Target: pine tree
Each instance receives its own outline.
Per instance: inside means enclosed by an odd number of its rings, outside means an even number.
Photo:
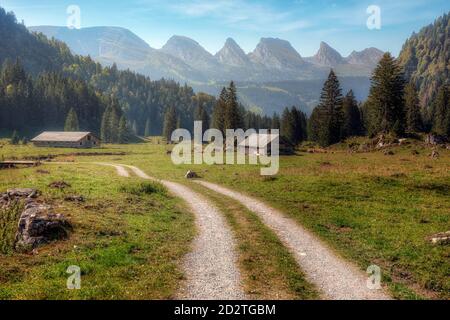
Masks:
[[[405,117],[404,108],[404,80],[402,72],[395,59],[387,52],[377,66],[372,77],[372,84],[368,100],[368,131],[371,136],[381,133],[387,133],[391,132],[400,135],[404,132]]]
[[[109,124],[110,131],[110,135],[111,143],[117,143],[118,141],[118,137],[119,133],[118,128],[119,130],[119,123],[121,115],[121,112],[119,107],[117,104],[113,103],[109,121],[110,121],[110,126]]]
[[[123,114],[121,118],[120,118],[118,130],[118,142],[119,144],[123,144],[128,143],[130,138],[130,134],[126,118]]]
[[[169,107],[166,111],[164,122],[163,135],[167,142],[170,143],[172,134],[177,128],[178,117],[177,116],[176,111],[174,107]]]
[[[320,115],[321,109],[317,106],[318,107],[314,108],[308,122],[308,139],[312,141],[319,141],[319,134],[321,130]]]
[[[301,134],[300,141],[306,141],[308,138],[308,119],[306,113],[302,112],[300,112],[300,128],[301,126],[300,132]]]
[[[227,89],[226,104],[224,122],[224,129],[237,129],[242,128],[242,121],[239,104],[237,96],[237,90],[235,85],[233,81],[232,81]]]
[[[409,132],[421,132],[423,129],[423,123],[420,108],[420,103],[417,91],[413,83],[410,83],[405,86],[404,95],[404,99],[406,115],[406,130]]]
[[[110,107],[107,107],[105,111],[102,118],[101,127],[101,138],[104,143],[110,143],[111,141],[111,126],[110,128],[111,121],[110,123],[111,113],[112,111]]]
[[[288,108],[285,108],[282,115],[281,122],[281,136],[285,138],[294,145],[296,142],[296,137],[294,120],[293,116],[291,112]]]
[[[203,130],[202,135],[208,128],[209,130],[210,125],[209,123],[210,121],[209,116],[205,109],[203,105],[199,103],[195,111],[194,120],[197,121],[201,121]]]
[[[151,134],[151,121],[149,117],[146,122],[144,134],[145,137],[149,137]]]
[[[218,130],[222,131],[223,135],[225,132],[225,117],[227,105],[228,95],[226,88],[223,88],[214,108],[213,115],[212,124],[212,128],[218,129]]]
[[[340,141],[344,117],[342,109],[343,100],[339,82],[333,70],[331,70],[328,78],[323,87],[319,106],[314,110],[312,118],[313,123],[309,127],[310,134],[314,141],[318,142],[321,146],[328,146]]]
[[[65,122],[64,131],[69,132],[74,132],[79,131],[79,124],[77,115],[74,109],[72,108],[71,108],[68,114]]]
[[[449,88],[443,84],[439,89],[434,103],[432,108],[433,118],[433,132],[439,135],[446,136],[450,137],[450,97]]]
[[[356,100],[354,94],[352,90],[350,90],[345,97],[343,101],[343,113],[344,117],[342,131],[342,138],[346,138],[348,137],[360,135],[362,133],[361,114]]]
[[[281,123],[279,115],[276,113],[275,112],[271,120],[271,129],[280,129],[281,127]]]

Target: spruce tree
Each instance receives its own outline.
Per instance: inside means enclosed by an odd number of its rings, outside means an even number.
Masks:
[[[101,138],[104,143],[110,143],[111,141],[111,129],[110,125],[112,123],[110,122],[111,114],[112,111],[110,107],[107,107],[102,117],[101,128]]]
[[[322,146],[327,146],[339,142],[341,138],[342,129],[344,117],[342,108],[343,100],[339,81],[333,70],[331,70],[322,90],[319,106],[314,110],[312,119],[313,123],[309,126],[310,128],[311,137]]]
[[[118,137],[119,131],[118,133],[119,124],[121,113],[119,108],[117,105],[113,104],[112,109],[110,115],[110,120],[109,118],[110,123],[109,128],[110,126],[110,138],[112,143],[117,143],[118,141]]]
[[[344,118],[342,130],[342,138],[360,135],[362,133],[361,114],[356,100],[354,94],[352,90],[350,90],[345,97],[343,101],[343,112]]]
[[[319,133],[321,130],[320,116],[321,109],[317,106],[318,107],[314,108],[308,122],[308,139],[311,141],[315,141],[315,142],[319,141]]]
[[[171,141],[171,137],[173,132],[177,129],[177,125],[178,119],[175,108],[173,107],[169,107],[166,111],[164,121],[163,136],[169,144]]]
[[[282,115],[281,122],[281,136],[283,137],[293,144],[295,144],[296,143],[295,138],[296,140],[295,126],[294,119],[290,109],[289,108],[285,108]]]
[[[219,97],[215,105],[213,113],[212,126],[212,128],[218,129],[219,130],[223,133],[225,133],[225,117],[227,105],[228,95],[226,88],[223,88]]]
[[[119,144],[123,144],[128,143],[130,138],[130,134],[126,118],[123,114],[121,118],[120,118],[118,130],[118,142]]]
[[[374,71],[371,81],[372,83],[368,100],[368,131],[371,136],[381,133],[387,133],[391,132],[401,136],[404,130],[405,121],[404,102],[404,78],[400,67],[390,53],[385,53]]]
[[[404,99],[406,115],[406,130],[409,132],[421,132],[423,129],[423,123],[420,108],[420,103],[417,91],[413,83],[409,83],[405,86],[404,95]]]
[[[79,131],[79,124],[77,115],[74,109],[72,108],[71,108],[68,114],[65,122],[64,131],[69,132],[74,132]]]
[[[195,111],[194,118],[195,121],[201,121],[202,123],[203,132],[210,128],[210,121],[209,116],[203,105],[199,103]]]
[[[275,112],[271,120],[271,129],[280,129],[281,127],[281,123],[279,115],[276,113]]]
[[[225,113],[224,125],[224,129],[238,129],[243,127],[242,119],[240,109],[240,107],[237,96],[237,90],[235,85],[233,81],[232,81],[229,86],[227,90],[227,95]]]
[[[449,88],[443,84],[439,89],[432,109],[433,115],[433,132],[439,135],[446,136],[450,136],[450,97]]]

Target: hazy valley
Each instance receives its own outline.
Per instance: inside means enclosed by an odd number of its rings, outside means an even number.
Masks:
[[[270,115],[275,112],[280,113],[287,106],[297,105],[309,114],[315,106],[319,98],[321,87],[331,68],[335,70],[341,81],[344,90],[353,89],[357,100],[366,100],[370,84],[369,78],[372,71],[384,52],[374,48],[369,48],[359,52],[354,51],[349,57],[344,57],[326,43],[322,42],[316,56],[303,58],[291,45],[288,41],[272,38],[262,38],[253,52],[246,54],[233,39],[227,38],[223,48],[214,55],[207,51],[195,40],[181,36],[172,36],[161,49],[155,49],[129,30],[115,27],[99,27],[80,29],[69,29],[65,27],[39,26],[28,28],[34,32],[40,32],[51,38],[53,37],[66,43],[74,54],[88,56],[105,65],[117,64],[119,69],[130,69],[155,79],[166,78],[187,83],[197,91],[201,91],[217,96],[224,85],[232,80],[237,81],[240,99],[249,109]]]

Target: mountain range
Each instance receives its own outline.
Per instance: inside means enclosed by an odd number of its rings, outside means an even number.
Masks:
[[[197,90],[201,90],[211,94],[217,94],[222,84],[232,80],[238,82],[241,98],[248,106],[266,113],[278,111],[289,103],[297,104],[308,112],[318,99],[307,99],[292,92],[273,85],[277,83],[297,81],[314,81],[325,79],[332,67],[342,79],[348,78],[361,77],[364,85],[383,52],[373,47],[359,52],[354,52],[346,58],[323,41],[316,55],[312,57],[302,57],[288,41],[275,38],[262,38],[254,50],[248,54],[231,38],[227,39],[222,49],[214,55],[207,51],[195,40],[182,36],[172,36],[161,49],[155,49],[129,30],[117,27],[98,27],[78,29],[69,29],[65,27],[45,26],[29,27],[32,32],[42,33],[48,37],[57,39],[66,43],[74,54],[91,56],[94,60],[106,65],[116,64],[120,69],[129,69],[149,76],[154,79],[169,78],[182,82],[186,82]],[[353,88],[358,98],[364,99],[369,87]],[[259,96],[277,96],[269,104],[263,101],[256,102]],[[320,87],[313,91],[320,92]],[[251,86],[252,90],[244,90]],[[271,83],[268,90],[267,83]]]

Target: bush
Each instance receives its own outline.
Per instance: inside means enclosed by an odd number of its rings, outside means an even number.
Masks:
[[[164,186],[159,183],[153,182],[146,182],[142,183],[123,186],[120,187],[120,192],[132,194],[138,196],[154,194],[158,194],[164,196],[168,195],[167,194],[167,190]]]

